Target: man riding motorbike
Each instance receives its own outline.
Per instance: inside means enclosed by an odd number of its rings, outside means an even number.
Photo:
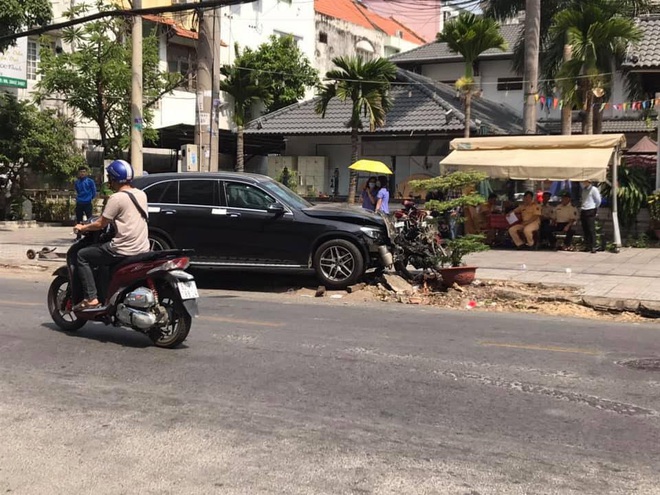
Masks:
[[[148,208],[147,196],[144,192],[131,186],[131,182],[134,176],[133,168],[129,163],[123,160],[115,160],[106,169],[108,175],[110,187],[115,192],[109,198],[101,216],[96,221],[86,224],[79,224],[75,226],[75,230],[81,233],[103,230],[110,222],[114,227],[116,233],[111,241],[104,244],[87,247],[80,250],[77,255],[80,280],[83,288],[84,300],[77,305],[75,309],[86,309],[100,306],[93,270],[93,266],[113,265],[128,257],[147,252],[151,249],[148,238],[147,212]]]

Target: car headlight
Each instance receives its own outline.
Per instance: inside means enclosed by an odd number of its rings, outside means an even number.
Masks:
[[[360,230],[366,235],[372,239],[377,240],[379,240],[382,236],[382,230],[378,228],[370,227],[361,227]]]

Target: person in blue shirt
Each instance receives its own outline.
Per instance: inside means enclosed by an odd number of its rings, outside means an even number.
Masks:
[[[390,196],[389,192],[387,188],[388,180],[385,176],[381,176],[377,178],[376,187],[378,191],[376,196],[377,200],[375,211],[377,212],[381,212],[385,214],[389,214],[389,200]]]
[[[93,212],[93,201],[97,194],[96,185],[93,179],[88,176],[88,171],[87,167],[80,167],[78,171],[78,178],[75,182],[76,198],[76,206],[75,211],[77,224],[81,224],[84,216],[89,220],[92,216]]]

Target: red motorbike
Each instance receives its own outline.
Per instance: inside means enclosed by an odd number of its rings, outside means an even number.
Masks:
[[[128,327],[147,335],[157,347],[173,348],[179,345],[186,339],[191,328],[192,318],[198,316],[197,299],[199,297],[194,277],[185,271],[189,264],[189,250],[176,250],[154,251],[123,259],[115,265],[95,268],[95,278],[98,290],[98,298],[105,303],[100,307],[77,310],[72,309],[83,299],[82,287],[77,272],[77,254],[80,249],[98,243],[107,242],[114,234],[109,230],[103,232],[92,232],[86,234],[72,245],[67,253],[67,264],[58,268],[54,273],[55,278],[51,284],[48,293],[48,309],[53,320],[60,329],[70,332],[77,331],[88,321],[98,321],[110,325]]]

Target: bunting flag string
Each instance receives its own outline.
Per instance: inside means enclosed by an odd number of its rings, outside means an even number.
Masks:
[[[602,111],[612,108],[613,110],[621,112],[627,112],[628,110],[637,111],[656,108],[660,109],[660,98],[653,98],[653,99],[615,103],[606,102],[604,103],[594,103],[593,108]],[[563,101],[559,97],[552,95],[540,95],[536,94],[535,98],[541,109],[549,111],[559,109],[563,109]],[[586,111],[586,104],[584,108]]]

